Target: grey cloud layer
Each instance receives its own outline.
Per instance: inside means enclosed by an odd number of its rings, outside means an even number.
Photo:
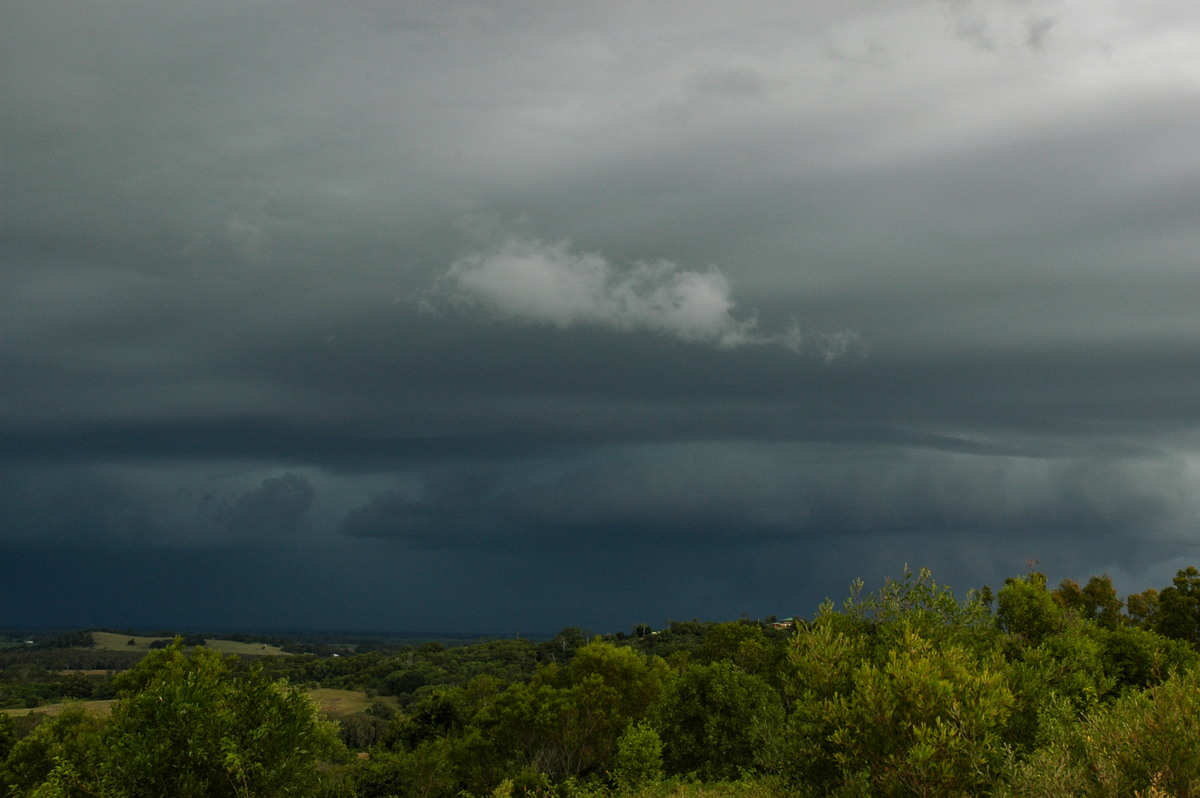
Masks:
[[[766,550],[851,566],[857,538],[902,562],[907,548],[953,559],[961,575],[1018,569],[1027,555],[1074,567],[1160,573],[1200,545],[1200,227],[1200,7],[1189,0],[882,1],[654,5],[419,2],[7,3],[0,12],[0,116],[5,149],[0,290],[0,507],[5,546],[258,547],[292,554],[319,543],[369,571],[373,552],[390,551],[393,564],[460,553],[468,581],[497,557],[518,575],[523,557],[559,566],[580,546],[601,562],[639,540],[654,563],[679,563],[678,593],[736,608],[739,579],[779,589],[787,581]],[[709,596],[712,571],[743,557],[746,565]],[[592,597],[635,578],[591,581]],[[731,548],[723,555],[684,554],[690,545]]]
[[[243,492],[233,502],[225,501],[210,510],[213,519],[230,531],[239,534],[278,536],[294,531],[312,505],[315,492],[309,480],[292,473],[288,473],[262,480],[259,486]]]

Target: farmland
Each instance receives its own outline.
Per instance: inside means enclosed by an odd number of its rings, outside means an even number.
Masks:
[[[152,650],[152,644],[170,642],[171,637],[134,636],[112,632],[104,632],[92,631],[93,648],[106,651],[138,651],[147,652]],[[255,642],[247,642],[219,639],[205,639],[205,646],[227,655],[231,654],[241,656],[270,656],[284,654],[283,650],[278,646]]]

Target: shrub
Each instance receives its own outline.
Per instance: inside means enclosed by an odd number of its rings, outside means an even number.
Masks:
[[[1049,743],[1015,769],[1002,795],[1095,796],[1104,798],[1152,793],[1183,796],[1200,794],[1200,749],[1196,735],[1200,725],[1200,674],[1194,671],[1175,675],[1160,685],[1143,692],[1127,694],[1109,706],[1097,710],[1083,723],[1061,723]]]
[[[754,766],[757,754],[767,739],[782,727],[784,715],[782,702],[778,694],[758,677],[742,672],[726,660],[709,665],[688,667],[653,714],[654,724],[662,739],[664,763],[669,771],[676,774],[694,773],[704,780],[734,779]]]
[[[629,726],[617,742],[617,752],[614,758],[613,779],[618,789],[624,793],[631,793],[660,781],[663,775],[662,742],[658,734],[651,728],[642,724]]]

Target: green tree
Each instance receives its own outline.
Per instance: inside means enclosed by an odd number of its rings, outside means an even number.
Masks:
[[[630,723],[640,719],[661,694],[671,674],[661,658],[645,656],[629,648],[598,642],[579,647],[567,667],[551,664],[541,667],[529,683],[513,683],[493,698],[471,720],[485,742],[479,750],[479,760],[496,762],[500,767],[493,772],[544,774],[557,784],[571,778],[600,773],[612,762],[618,738]]]
[[[791,641],[783,683],[790,710],[785,733],[767,742],[759,758],[765,769],[784,778],[799,794],[970,794],[982,790],[1004,763],[1006,732],[1017,701],[1009,685],[1010,670],[998,644],[1000,633],[985,603],[976,593],[961,601],[923,569],[916,575],[906,569],[903,579],[887,582],[881,590],[862,598],[858,581],[840,613],[827,601],[811,623],[799,629]]]
[[[1164,588],[1158,595],[1158,611],[1154,626],[1155,630],[1166,636],[1187,641],[1194,644],[1200,644],[1200,573],[1194,565],[1177,572],[1171,587]]]
[[[316,707],[304,692],[266,678],[257,667],[235,673],[221,653],[197,647],[190,657],[183,653],[181,639],[149,655],[119,680],[122,693],[99,741],[101,752],[92,768],[59,765],[49,782],[70,787],[59,792],[115,796],[175,795],[184,798],[206,798],[210,796],[279,796],[312,794],[317,789],[317,759],[334,753],[339,746],[333,726],[319,717]]]
[[[758,752],[767,740],[782,728],[784,714],[781,696],[760,678],[742,671],[727,660],[707,665],[691,665],[684,671],[652,714],[653,724],[662,740],[664,764],[670,772],[678,774],[694,773],[707,780],[733,779],[754,766]]]
[[[1109,575],[1092,576],[1082,590],[1084,601],[1084,617],[1095,621],[1104,628],[1115,629],[1125,621],[1121,613],[1124,604],[1118,596]]]
[[[409,713],[394,716],[392,726],[394,735],[404,746],[412,748],[427,740],[450,735],[462,729],[467,719],[467,714],[461,700],[463,690],[459,689],[443,689],[429,693],[411,707]]]
[[[783,678],[784,695],[789,711],[786,723],[786,733],[766,740],[756,760],[768,771],[781,776],[794,785],[831,785],[837,782],[839,773],[828,738],[832,731],[826,711],[827,702],[852,691],[854,673],[861,663],[870,659],[872,650],[870,629],[860,622],[834,610],[832,602],[826,601],[811,624],[800,628],[789,646]]]
[[[1153,629],[1157,621],[1159,606],[1159,598],[1158,591],[1152,588],[1139,593],[1129,595],[1126,602],[1128,613],[1131,623],[1142,628]]]
[[[999,795],[1086,796],[1192,796],[1200,794],[1200,749],[1195,732],[1200,726],[1200,673],[1193,671],[1177,674],[1154,688],[1129,693],[1112,704],[1098,709],[1083,721],[1058,724],[1044,747],[1015,768]]]
[[[1030,750],[1045,736],[1047,724],[1057,722],[1059,713],[1075,719],[1092,710],[1116,689],[1117,680],[1105,659],[1103,646],[1081,623],[1072,628],[1044,638],[1035,646],[1022,645],[1008,648],[1011,658],[1009,683],[1018,699],[1008,729],[1008,739],[1018,750]]]
[[[997,595],[997,623],[1002,630],[1035,646],[1048,636],[1063,630],[1067,623],[1067,610],[1058,604],[1047,589],[1045,575],[1035,571],[1030,573],[1024,578],[1009,578]]]
[[[981,594],[971,591],[961,602],[948,586],[937,583],[927,568],[914,573],[905,565],[902,578],[886,580],[882,588],[863,599],[859,598],[862,587],[861,580],[852,585],[852,596],[843,603],[843,613],[853,628],[867,635],[877,653],[884,652],[912,632],[937,644],[957,644],[980,650],[992,648],[996,636],[995,623]],[[833,611],[830,604],[822,608],[824,615]]]
[[[104,722],[88,712],[80,704],[66,707],[62,713],[41,723],[23,738],[13,743],[5,761],[0,766],[0,787],[7,795],[30,795],[38,786],[50,779],[56,770],[71,773],[95,771],[101,757],[101,738]],[[68,795],[81,794],[64,787],[59,794]]]
[[[538,646],[539,659],[545,662],[556,662],[565,663],[570,661],[576,651],[587,643],[587,638],[581,629],[577,627],[563,628],[552,640],[543,643]]]
[[[0,766],[2,764],[17,741],[16,729],[14,721],[6,712],[0,715]]]
[[[754,674],[776,687],[785,651],[785,642],[768,637],[762,627],[755,623],[739,622],[717,623],[707,630],[697,655],[698,660],[703,663],[711,663],[724,660],[732,663],[746,672]]]
[[[618,740],[616,754],[614,758],[612,776],[619,791],[623,793],[632,793],[651,787],[663,778],[663,747],[661,739],[655,730],[646,724],[639,723],[629,726]]]
[[[1051,596],[1060,606],[1084,615],[1085,598],[1082,589],[1077,581],[1069,578],[1062,580],[1057,588],[1051,591]]]
[[[1064,579],[1057,588],[1051,591],[1051,596],[1059,606],[1072,611],[1080,617],[1110,629],[1116,628],[1125,622],[1125,617],[1121,613],[1123,603],[1116,593],[1110,575],[1092,576],[1082,589],[1076,581],[1069,579]]]
[[[1101,658],[1106,671],[1115,679],[1118,689],[1134,688],[1143,689],[1160,683],[1174,673],[1196,668],[1200,663],[1200,656],[1195,648],[1183,641],[1171,639],[1142,628],[1127,626],[1109,630],[1101,630],[1097,638],[1102,648]]]
[[[413,750],[393,752],[377,751],[356,766],[351,773],[350,780],[355,798],[433,798],[457,795],[459,785],[450,755],[454,742],[447,739],[425,741]]]
[[[825,790],[867,795],[974,795],[984,793],[998,776],[1006,759],[1003,732],[1016,700],[1007,684],[1005,664],[998,654],[981,657],[958,645],[936,645],[910,631],[890,650],[884,663],[862,662],[853,670],[851,691],[834,695],[820,705],[825,718],[828,744],[816,750],[833,761],[826,771],[836,773],[835,783],[823,785]]]
[[[488,704],[473,721],[474,730],[481,735],[475,759],[493,765],[489,782],[497,783],[502,776],[518,771],[545,774],[557,782],[594,770],[604,759],[602,749],[608,744],[615,745],[616,735],[611,733],[611,721],[607,711],[617,698],[598,681],[582,689],[555,686],[544,682],[511,684]]]
[[[662,693],[670,677],[668,666],[660,657],[643,655],[627,647],[619,647],[605,642],[596,642],[580,648],[567,668],[562,672],[568,685],[580,685],[596,680],[617,695],[614,709],[618,716],[617,720],[622,730],[630,721],[641,718]]]

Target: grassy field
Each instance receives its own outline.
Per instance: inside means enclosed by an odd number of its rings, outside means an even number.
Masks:
[[[95,647],[100,650],[123,651],[149,651],[153,642],[170,638],[135,636],[104,632],[91,632]],[[284,653],[279,647],[257,643],[248,643],[216,639],[207,639],[205,645],[224,654],[234,654],[245,656],[279,655]]]
[[[15,717],[22,716],[32,713],[38,713],[50,716],[59,715],[69,704],[79,704],[90,712],[97,714],[107,714],[111,711],[111,707],[115,703],[115,699],[78,702],[69,702],[46,704],[33,709],[23,708],[0,709],[0,713]]]
[[[318,688],[307,691],[323,713],[335,714],[348,714],[364,711],[376,701],[381,701],[395,708],[399,705],[394,697],[381,696],[369,699],[363,691]],[[0,709],[0,713],[12,716],[23,716],[31,712],[53,716],[62,712],[65,707],[72,703],[79,704],[91,712],[98,714],[108,714],[116,700],[107,700],[46,704],[33,709],[23,708]]]
[[[359,691],[324,688],[309,689],[309,694],[323,712],[330,713],[346,714],[364,711],[378,700],[394,708],[399,707],[395,697],[385,696],[378,696],[370,699],[364,692]]]

